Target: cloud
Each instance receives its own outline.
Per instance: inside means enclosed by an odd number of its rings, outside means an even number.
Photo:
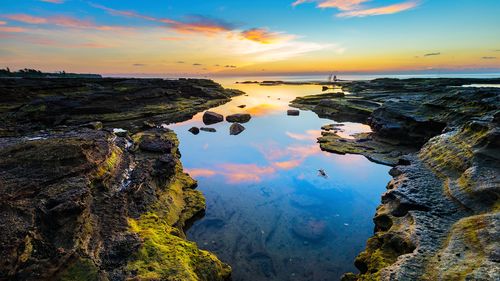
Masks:
[[[41,0],[39,1],[44,2],[56,4],[62,4],[66,1],[64,0]]]
[[[321,130],[309,130],[304,134],[299,134],[288,132],[286,132],[286,135],[291,138],[296,140],[307,141],[316,141],[319,136],[320,138],[321,134]]]
[[[0,21],[0,25],[6,25],[7,23],[8,22],[2,21]]]
[[[167,41],[180,41],[185,40],[184,38],[180,37],[164,37],[160,38],[160,40]]]
[[[185,169],[187,173],[191,174],[189,175],[195,178],[198,177],[208,177],[216,175],[216,171],[208,169]]]
[[[293,7],[306,3],[317,3],[317,8],[334,8],[340,11],[337,15],[337,17],[342,17],[346,18],[353,17],[362,17],[371,16],[392,14],[397,13],[415,8],[420,4],[420,0],[412,0],[400,3],[390,5],[375,7],[369,7],[364,4],[372,0],[298,0],[292,3]]]
[[[419,3],[416,1],[409,1],[401,3],[385,6],[373,8],[356,10],[342,12],[337,15],[339,17],[364,17],[369,16],[384,15],[393,14],[412,9],[418,6]]]
[[[16,21],[29,24],[47,24],[64,27],[70,28],[81,29],[91,29],[105,31],[113,31],[131,29],[127,27],[117,26],[99,25],[89,20],[83,20],[72,17],[62,15],[47,17],[38,17],[26,14],[11,14],[9,15],[3,15],[3,17]]]
[[[434,56],[438,56],[442,54],[440,52],[436,52],[434,53],[430,53],[424,54],[424,57]]]
[[[1,26],[0,26],[0,32],[11,33],[19,33],[26,32],[27,30],[27,29],[20,27]]]
[[[253,28],[241,32],[242,37],[246,39],[264,44],[268,44],[275,43],[280,41],[289,40],[293,38],[293,36],[289,35],[284,35],[283,33],[275,32],[271,32],[268,30],[264,28]]]

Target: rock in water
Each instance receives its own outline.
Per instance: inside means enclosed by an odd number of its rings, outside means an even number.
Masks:
[[[288,110],[287,113],[287,115],[292,116],[298,116],[300,115],[300,111],[298,110]]]
[[[302,218],[294,220],[292,228],[292,232],[297,236],[305,240],[313,242],[317,242],[321,240],[326,236],[327,230],[326,222],[321,220],[311,218],[307,219]]]
[[[226,121],[233,123],[245,123],[251,120],[251,115],[249,114],[243,113],[245,114],[236,114],[230,115],[226,117]]]
[[[230,127],[230,135],[237,135],[244,131],[245,129],[245,127],[238,123],[233,123]]]
[[[240,105],[237,107],[241,108],[245,108],[247,106],[245,105]]]
[[[200,130],[200,129],[196,127],[193,127],[188,130],[188,131],[195,135],[199,134]]]
[[[209,125],[217,123],[222,122],[224,119],[223,115],[214,112],[208,111],[206,111],[203,116],[203,121],[205,125]]]
[[[209,132],[216,132],[216,129],[214,128],[203,127],[199,129],[202,131]]]

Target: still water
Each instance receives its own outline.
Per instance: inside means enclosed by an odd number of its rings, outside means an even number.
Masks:
[[[359,155],[337,155],[321,151],[316,141],[322,125],[331,124],[335,121],[320,118],[313,112],[301,111],[299,116],[287,116],[288,103],[296,97],[320,93],[322,86],[267,86],[234,84],[228,81],[221,81],[225,87],[236,88],[246,92],[247,96],[235,97],[231,102],[210,110],[225,115],[236,113],[249,113],[253,116],[250,122],[243,124],[247,130],[236,136],[229,136],[230,123],[224,122],[209,126],[217,129],[216,133],[204,132],[194,136],[187,130],[193,126],[203,127],[202,114],[198,114],[191,120],[170,126],[178,133],[184,168],[199,182],[199,189],[204,193],[207,203],[206,216],[195,223],[187,232],[188,238],[198,243],[199,247],[216,253],[221,260],[231,265],[233,269],[233,281],[282,280],[338,280],[345,271],[356,271],[353,265],[354,257],[364,249],[366,239],[373,234],[373,215],[389,180],[388,167],[372,163]],[[365,124],[345,123],[342,134],[346,136],[371,130]],[[325,171],[326,176],[319,175],[320,168]]]

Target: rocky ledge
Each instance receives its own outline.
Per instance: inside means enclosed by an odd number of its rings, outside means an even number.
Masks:
[[[354,121],[369,124],[374,132],[355,135],[354,140],[342,138],[330,130],[324,132],[318,140],[322,149],[330,152],[362,154],[372,161],[394,166],[390,173],[393,177],[382,197],[382,203],[377,209],[375,217],[375,235],[368,240],[366,248],[355,260],[356,267],[360,270],[359,274],[347,273],[342,280],[500,280],[500,210],[499,206],[500,180],[500,88],[468,88],[460,86],[470,84],[500,84],[500,79],[378,79],[372,81],[344,83],[342,89],[350,94],[325,94],[298,98],[292,103],[295,107],[312,110],[322,117],[328,117],[337,121]]]
[[[208,80],[86,79],[0,79],[1,128],[0,149],[0,253],[3,259],[0,265],[0,280],[224,280],[230,277],[231,269],[211,253],[198,249],[195,243],[185,240],[184,229],[205,209],[205,201],[201,193],[195,189],[196,183],[182,168],[176,135],[173,131],[154,124],[157,122],[168,123],[187,119],[199,111],[227,101],[238,92],[227,90]]]

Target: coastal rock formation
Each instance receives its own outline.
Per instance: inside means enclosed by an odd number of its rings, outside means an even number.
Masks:
[[[389,184],[375,215],[375,235],[368,240],[366,248],[356,259],[355,264],[361,274],[345,274],[343,280],[500,280],[499,253],[500,214],[498,208],[500,189],[500,117],[500,88],[464,88],[459,86],[466,84],[500,84],[500,79],[411,79],[407,80],[379,79],[372,81],[344,84],[344,89],[352,93],[352,97],[333,99],[331,107],[319,105],[322,98],[308,97],[294,101],[294,105],[300,108],[309,109],[338,121],[350,121],[361,120],[372,127],[373,133],[356,135],[354,140],[343,139],[332,132],[325,131],[319,141],[322,149],[338,153],[355,153],[364,155],[374,161],[394,166],[390,173],[394,178]],[[360,114],[348,112],[353,106],[353,99],[361,107]]]
[[[211,253],[198,249],[196,244],[185,240],[184,229],[199,215],[204,214],[205,202],[201,192],[196,190],[196,181],[183,172],[175,132],[165,128],[140,129],[144,116],[167,123],[188,118],[203,108],[229,100],[229,93],[211,81],[185,80],[174,81],[140,80],[101,79],[91,80],[59,80],[43,79],[36,81],[20,79],[2,81],[2,134],[11,136],[0,138],[0,227],[2,231],[0,238],[0,252],[4,259],[0,266],[0,280],[227,280],[232,270]],[[136,87],[145,84],[163,85],[161,89],[140,90],[143,100],[137,100],[132,93],[124,94],[120,88],[102,94],[102,87]],[[107,107],[95,114],[97,104],[86,104],[97,96],[101,96],[105,105],[110,97],[116,97],[116,112],[110,113]],[[177,107],[161,112],[154,109],[169,100]],[[57,119],[48,108],[67,116],[60,122],[53,122]],[[130,105],[126,96],[134,100],[130,114],[119,105]],[[75,104],[69,110],[62,105],[72,101],[74,95]],[[98,93],[90,92],[82,93],[80,87],[91,92],[90,82]],[[117,123],[124,129],[116,130],[108,125]],[[66,97],[53,98],[50,93]],[[26,108],[37,105],[32,111]],[[101,125],[95,120],[105,120]],[[138,119],[126,120],[125,116]],[[53,100],[64,101],[61,105]]]
[[[245,127],[238,123],[233,123],[230,127],[230,135],[238,135],[245,130]]]
[[[209,111],[206,111],[203,115],[203,121],[205,125],[209,125],[218,123],[223,121],[224,119],[223,115],[213,112]]]
[[[246,123],[250,121],[251,117],[251,115],[249,114],[243,113],[245,114],[237,114],[229,115],[226,117],[226,121],[228,122],[235,123]]]

